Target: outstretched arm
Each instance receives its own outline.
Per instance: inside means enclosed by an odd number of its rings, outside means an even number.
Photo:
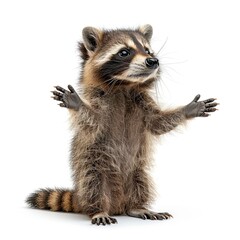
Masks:
[[[52,91],[53,95],[52,98],[55,100],[60,102],[58,106],[69,109],[71,127],[76,130],[79,130],[79,124],[80,126],[84,122],[88,125],[94,121],[96,121],[96,116],[98,113],[98,109],[99,105],[98,100],[96,104],[96,101],[98,92],[97,90],[93,91],[90,89],[89,91],[85,91],[85,93],[87,93],[85,96],[83,92],[83,94],[81,98],[71,85],[67,85],[69,90],[67,90],[59,86],[55,86],[56,90]],[[91,99],[91,103],[87,100],[86,95],[87,95],[89,95],[87,97]]]
[[[196,117],[205,117],[209,116],[209,113],[217,110],[215,107],[219,104],[213,101],[217,99],[212,98],[202,101],[198,101],[201,95],[197,95],[192,102],[185,106],[175,109],[176,110],[164,111],[160,110],[153,100],[147,95],[142,95],[140,98],[140,105],[146,113],[145,122],[147,129],[151,131],[155,135],[160,135],[169,132],[175,128],[179,125],[184,123],[188,119]]]
[[[63,107],[77,111],[78,111],[80,107],[83,103],[82,101],[75,90],[71,85],[68,85],[68,89],[71,91],[69,91],[59,86],[57,86],[55,87],[57,91],[52,91],[53,95],[54,96],[52,96],[54,100],[60,101],[59,107]]]

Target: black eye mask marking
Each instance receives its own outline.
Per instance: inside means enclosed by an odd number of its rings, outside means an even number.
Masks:
[[[128,69],[130,64],[132,60],[135,55],[135,50],[131,49],[128,49],[129,53],[130,54],[124,57],[120,56],[118,53],[113,55],[111,59],[109,61],[102,65],[100,69],[99,70],[99,74],[101,78],[103,81],[107,81],[113,78],[113,76],[121,74],[126,70]]]

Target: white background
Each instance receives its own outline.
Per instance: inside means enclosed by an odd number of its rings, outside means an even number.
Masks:
[[[232,239],[240,239],[239,226],[240,203],[239,182],[239,123],[240,119],[239,108],[239,65],[240,47],[239,24],[240,20],[238,1],[205,0],[199,1],[176,0],[154,1],[59,1],[0,1],[0,107],[1,111],[0,138],[0,173],[1,239],[84,239],[106,239],[130,237],[136,239]],[[167,42],[159,55],[163,72],[158,91],[159,102],[165,105],[176,106],[190,102],[197,93],[202,94],[202,99],[217,96],[220,110],[207,119],[198,118],[194,120],[184,129],[164,136],[156,146],[155,163],[152,171],[158,193],[153,209],[160,211],[167,211],[174,215],[174,219],[167,221],[145,221],[122,216],[118,218],[119,225],[103,227],[92,226],[87,216],[72,214],[57,213],[29,209],[24,202],[27,195],[34,190],[41,187],[71,187],[71,176],[68,160],[71,134],[68,128],[68,111],[60,108],[50,97],[50,92],[56,84],[66,87],[69,83],[76,86],[79,72],[79,59],[77,49],[77,43],[81,38],[82,27],[89,26],[111,28],[134,27],[146,23],[152,24],[154,31],[152,44],[156,53],[168,38]]]

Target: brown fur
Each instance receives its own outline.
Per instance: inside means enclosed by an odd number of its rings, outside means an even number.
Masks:
[[[83,211],[90,215],[102,212],[107,212],[111,215],[116,214],[122,214],[130,209],[143,208],[147,208],[153,199],[152,183],[148,174],[148,169],[150,165],[151,157],[152,134],[157,135],[163,134],[173,129],[178,125],[184,122],[185,119],[181,109],[175,111],[163,112],[159,109],[151,98],[145,93],[138,94],[137,92],[122,88],[114,94],[95,98],[93,94],[92,98],[99,102],[100,109],[95,112],[86,108],[82,108],[79,113],[71,112],[79,120],[77,125],[76,134],[73,140],[71,153],[73,176],[76,191],[79,195],[79,202]]]
[[[41,190],[31,195],[27,201],[32,207],[49,209],[54,211],[81,212],[87,214],[91,217],[101,213],[110,215],[123,214],[140,209],[148,208],[154,197],[153,185],[148,172],[151,164],[151,151],[153,135],[160,135],[169,132],[185,121],[184,113],[181,108],[165,112],[160,109],[149,94],[149,90],[156,79],[152,78],[140,84],[133,83],[121,84],[111,86],[102,82],[98,73],[100,67],[93,62],[97,59],[113,45],[120,41],[124,41],[128,35],[134,34],[144,42],[149,43],[150,32],[144,38],[144,33],[139,30],[133,31],[123,30],[125,31],[106,31],[102,33],[96,39],[98,47],[96,51],[89,50],[83,42],[79,46],[83,60],[83,74],[80,80],[82,105],[78,111],[70,110],[71,120],[74,133],[71,146],[71,164],[73,175],[74,188],[72,191],[66,190]]]

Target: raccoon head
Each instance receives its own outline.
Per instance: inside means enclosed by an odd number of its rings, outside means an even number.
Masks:
[[[102,30],[91,27],[84,28],[82,33],[83,37],[83,43],[80,44],[80,50],[84,61],[83,67],[84,65],[83,74],[87,77],[91,76],[99,81],[99,83],[106,83],[107,86],[115,84],[120,85],[139,85],[148,83],[150,84],[156,80],[160,72],[158,59],[156,58],[150,45],[150,41],[152,36],[153,30],[150,25],[145,25],[134,30],[123,29],[115,30]]]

